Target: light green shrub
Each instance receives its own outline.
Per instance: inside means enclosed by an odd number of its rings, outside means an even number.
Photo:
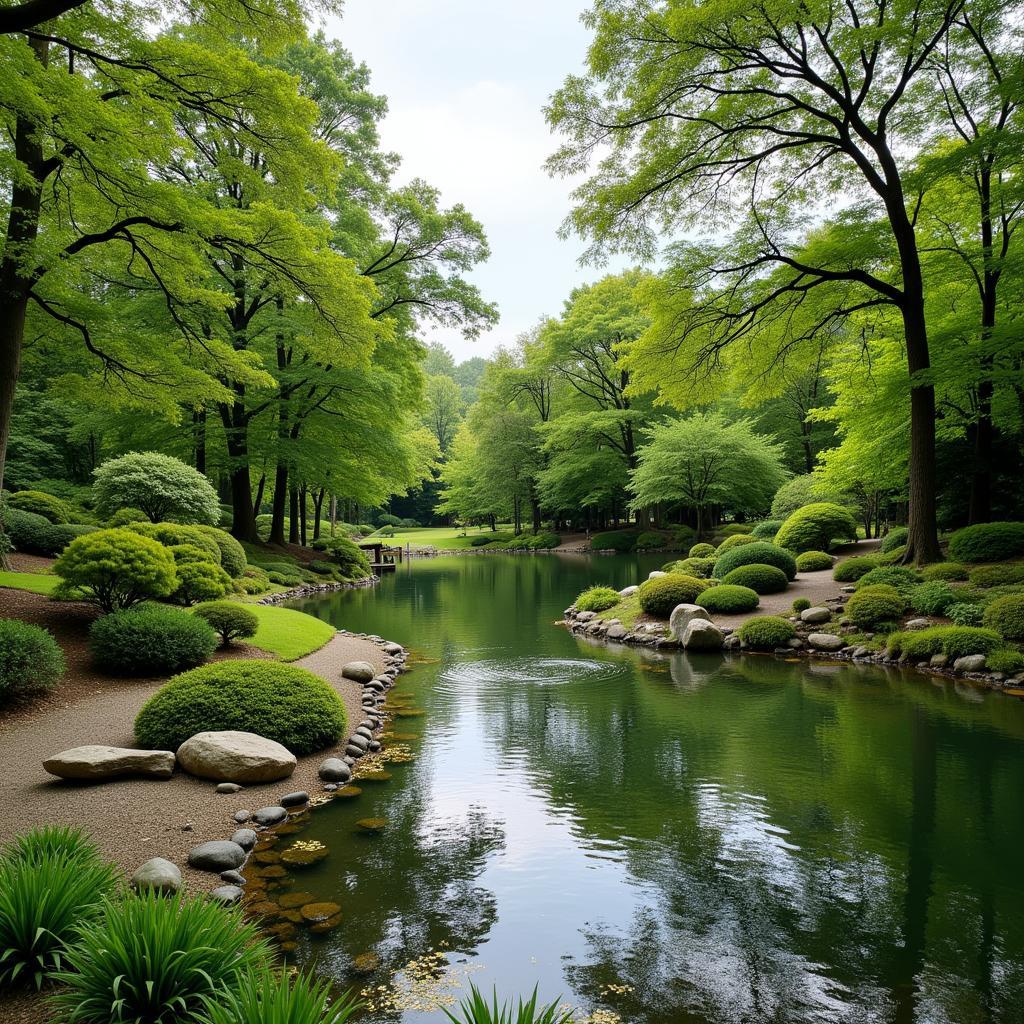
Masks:
[[[857,589],[845,606],[844,613],[856,625],[864,629],[873,629],[884,623],[896,622],[906,609],[905,597],[895,588],[885,584],[877,584]]]
[[[753,650],[770,651],[785,645],[796,636],[796,630],[793,624],[784,618],[772,616],[764,616],[749,620],[739,628],[738,634],[743,645]]]
[[[738,547],[724,553],[717,558],[713,572],[714,578],[724,579],[729,572],[743,565],[754,564],[774,565],[785,573],[788,580],[794,579],[797,573],[795,556],[790,552],[776,545],[759,541]]]
[[[723,579],[723,584],[748,588],[761,595],[778,593],[786,589],[788,581],[784,572],[776,566],[771,565],[754,563],[740,566],[726,574]]]
[[[790,515],[780,528],[775,538],[776,545],[796,552],[827,549],[834,539],[857,540],[857,528],[852,512],[846,507],[830,502],[818,502],[801,507]]]
[[[592,586],[580,594],[576,599],[575,606],[578,611],[590,611],[599,612],[604,611],[618,604],[621,599],[617,591],[605,586]]]
[[[985,608],[983,621],[986,627],[996,630],[1000,635],[1009,640],[1020,641],[1024,640],[1024,596],[1009,595],[998,598]]]
[[[834,560],[832,556],[823,551],[809,550],[798,555],[796,561],[798,572],[809,572],[820,571],[832,568]]]
[[[736,614],[755,610],[760,602],[757,592],[745,586],[723,584],[710,587],[699,594],[699,602],[708,612],[726,614]]]
[[[639,588],[639,601],[644,612],[656,618],[667,619],[677,605],[685,603],[694,603],[699,595],[709,588],[709,581],[680,574],[669,575],[645,581]]]

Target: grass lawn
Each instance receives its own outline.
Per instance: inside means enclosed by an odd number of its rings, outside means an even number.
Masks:
[[[255,636],[248,642],[279,657],[285,661],[292,661],[311,653],[326,644],[336,632],[334,627],[319,619],[296,610],[270,605],[246,604],[247,608],[259,618],[259,627]]]
[[[6,587],[14,589],[24,590],[39,594],[48,595],[52,594],[61,581],[59,577],[53,575],[6,571],[0,571],[0,587]]]
[[[634,593],[628,597],[621,599],[618,604],[605,611],[598,613],[597,617],[602,620],[619,619],[626,629],[632,629],[643,614],[640,604],[638,593]]]
[[[408,543],[412,548],[432,546],[442,550],[467,548],[471,547],[471,538],[492,533],[489,528],[467,527],[442,527],[434,528],[427,527],[423,528],[397,529],[392,538],[366,538],[376,540],[382,540],[389,545],[405,547]],[[498,532],[512,533],[511,525],[498,525]]]

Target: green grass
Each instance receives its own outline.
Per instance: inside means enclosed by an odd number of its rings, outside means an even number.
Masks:
[[[7,571],[0,571],[0,587],[4,587],[28,591],[44,595],[51,595],[60,583],[60,578],[54,575]]]
[[[597,618],[606,621],[612,619],[619,619],[622,625],[628,630],[634,627],[643,613],[639,601],[639,593],[634,593],[628,597],[620,600],[618,604],[598,614]]]
[[[472,547],[471,541],[474,537],[491,534],[490,528],[466,527],[421,527],[421,528],[397,529],[392,537],[372,537],[365,540],[381,541],[390,546],[400,546],[405,547],[408,543],[412,548],[432,546],[442,550],[459,549],[467,549]],[[498,532],[512,533],[511,525],[498,525]]]
[[[276,655],[285,661],[293,661],[321,648],[332,638],[336,631],[334,627],[319,619],[296,610],[269,605],[246,604],[247,608],[257,616],[259,623],[256,635],[247,642],[254,646]]]

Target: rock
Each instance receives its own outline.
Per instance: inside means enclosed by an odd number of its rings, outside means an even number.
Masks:
[[[810,646],[815,650],[828,651],[839,651],[847,646],[846,641],[840,637],[829,633],[813,633],[808,636],[807,641]]]
[[[872,652],[869,648],[862,646],[856,646],[852,652],[852,656],[854,659],[858,659],[870,656]]]
[[[584,623],[589,622],[596,618],[596,612],[590,611],[585,611],[577,614],[577,621]]]
[[[210,841],[193,848],[188,855],[188,862],[190,866],[200,870],[204,870],[218,873],[240,867],[246,859],[246,852],[239,844],[229,841]]]
[[[379,955],[371,951],[356,955],[352,961],[352,969],[356,974],[365,975],[374,973],[381,966],[381,959]]]
[[[230,841],[241,847],[244,851],[248,852],[252,850],[258,839],[257,833],[251,829],[246,828],[237,830],[231,837]]]
[[[719,629],[709,620],[702,618],[692,618],[687,622],[681,640],[685,650],[720,650],[723,645],[724,639]]]
[[[180,870],[175,864],[163,858],[157,857],[149,860],[142,864],[131,877],[131,885],[136,891],[153,890],[165,893],[177,892],[182,887],[182,878]]]
[[[732,651],[741,649],[742,644],[740,637],[734,633],[726,638],[724,644],[725,649]]]
[[[627,630],[620,624],[615,624],[608,627],[606,635],[608,639],[615,640],[620,640],[626,636]]]
[[[793,638],[787,642],[786,646],[792,650],[802,650],[805,646],[805,642],[799,638]]]
[[[664,577],[668,575],[668,573],[664,571],[658,570],[654,570],[649,573],[648,579],[655,579]]]
[[[367,726],[361,726],[356,729],[355,734],[365,738],[369,742],[373,740],[373,731]]]
[[[326,782],[347,782],[351,777],[351,768],[338,758],[329,758],[323,762],[318,770],[318,774],[320,779]]]
[[[967,655],[956,659],[953,664],[954,671],[960,673],[965,673],[980,672],[984,670],[986,661],[985,655],[979,654]]]
[[[624,598],[628,598],[637,592],[639,588],[636,584],[625,588],[619,591],[619,596]]]
[[[232,817],[235,822],[241,824],[250,820],[251,816],[251,812],[246,809],[240,809],[234,813]]]
[[[355,759],[360,757],[365,753],[364,749],[350,742],[345,749],[345,754]]]
[[[297,763],[295,756],[280,743],[248,732],[230,730],[197,733],[178,748],[177,755],[179,763],[190,774],[203,778],[240,783],[259,783],[276,781],[291,775]]]
[[[246,884],[246,880],[242,874],[236,870],[228,870],[220,873],[221,880],[229,884],[242,886]]]
[[[698,604],[685,604],[676,605],[672,612],[669,621],[669,629],[672,634],[681,639],[688,622],[694,619],[701,619],[707,621],[708,612]]]
[[[243,787],[237,783],[229,782],[220,782],[216,787],[216,792],[220,794],[232,794],[240,791]]]
[[[396,655],[404,653],[404,649],[401,645],[394,642],[387,642],[383,644],[383,649],[387,654]]]
[[[948,655],[942,653],[938,653],[930,657],[929,662],[930,667],[941,668],[947,666],[949,659]]]
[[[373,740],[369,745],[369,750],[374,753],[380,751],[381,747],[381,743],[377,740]]]
[[[805,609],[800,613],[800,617],[801,621],[811,624],[818,624],[828,622],[832,618],[832,613],[828,608],[815,606]]]
[[[366,683],[371,681],[376,674],[374,667],[369,663],[365,661],[354,661],[345,664],[342,669],[341,673],[343,677],[359,683]]]
[[[164,779],[171,778],[175,764],[175,754],[170,751],[134,749],[99,745],[85,745],[63,751],[44,760],[43,765],[47,772],[61,778],[73,780],[100,780],[135,775]]]
[[[226,885],[215,888],[209,895],[211,899],[222,904],[230,906],[239,902],[243,896],[243,890],[236,885]]]
[[[330,902],[319,902],[315,903],[308,903],[301,907],[301,915],[304,920],[311,923],[315,923],[324,922],[340,913],[341,908],[338,904]]]
[[[926,618],[915,618],[910,620],[905,624],[904,629],[913,631],[925,629],[931,626],[930,620]]]
[[[337,783],[325,783],[323,786],[323,790],[326,792],[335,792],[339,787]]]
[[[850,585],[840,588],[841,593],[849,595],[854,593],[857,587]]]
[[[284,807],[277,805],[272,805],[260,809],[254,812],[252,817],[256,824],[263,826],[271,826],[279,823],[283,821],[287,818],[287,811]]]
[[[281,806],[285,808],[303,806],[309,803],[309,794],[304,791],[297,791],[281,797],[279,802]]]
[[[369,744],[370,740],[357,732],[350,737],[348,741],[349,745],[357,746],[361,751],[365,751]]]

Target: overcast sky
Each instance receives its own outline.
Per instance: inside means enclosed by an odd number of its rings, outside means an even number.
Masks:
[[[446,203],[462,202],[484,225],[493,254],[472,276],[487,298],[498,304],[502,319],[496,328],[473,343],[453,331],[434,334],[461,360],[490,352],[499,344],[509,342],[546,314],[558,314],[572,286],[601,276],[606,271],[577,264],[583,247],[579,239],[559,240],[556,233],[569,208],[569,182],[549,178],[541,165],[555,147],[541,108],[566,75],[581,69],[589,35],[580,23],[581,0],[346,0],[344,17],[329,20],[325,28],[371,69],[373,91],[387,95],[390,110],[381,130],[383,146],[402,155],[401,181],[420,176],[440,189]]]

